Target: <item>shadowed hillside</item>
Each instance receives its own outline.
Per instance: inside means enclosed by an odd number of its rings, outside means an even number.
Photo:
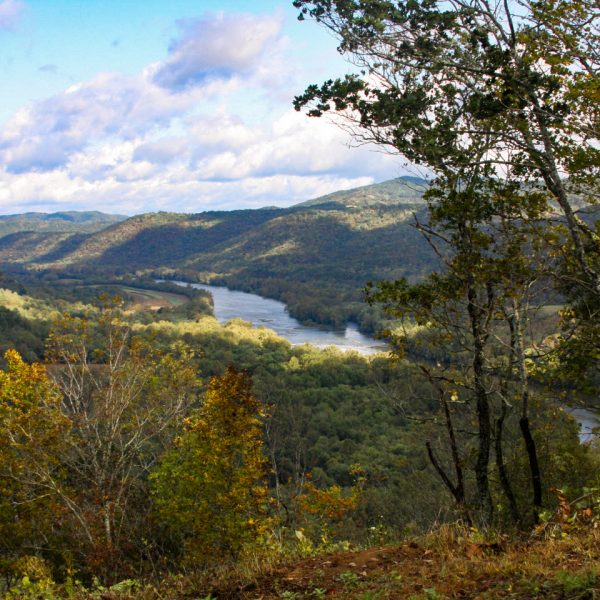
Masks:
[[[149,274],[218,283],[284,300],[292,314],[304,320],[339,326],[351,319],[361,322],[362,290],[367,281],[405,276],[413,279],[430,270],[434,259],[431,250],[413,226],[415,213],[424,213],[423,193],[426,182],[413,178],[402,178],[382,183],[335,193],[284,209],[273,208],[184,214],[162,212],[139,215],[111,225],[95,233],[18,232],[0,239],[0,264],[7,270],[16,267],[65,273],[85,273],[103,276]]]

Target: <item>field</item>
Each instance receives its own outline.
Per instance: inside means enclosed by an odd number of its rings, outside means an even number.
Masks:
[[[116,294],[121,296],[131,304],[136,309],[158,310],[161,308],[168,308],[180,306],[188,302],[189,298],[182,294],[157,290],[137,288],[121,285],[104,285],[101,287],[109,289]],[[98,286],[87,286],[90,287],[100,287]]]

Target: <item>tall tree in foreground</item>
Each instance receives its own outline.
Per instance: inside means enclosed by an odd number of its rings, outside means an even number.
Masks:
[[[267,461],[263,453],[263,441],[262,406],[252,393],[250,376],[229,366],[222,376],[215,376],[211,380],[201,408],[184,421],[184,430],[176,441],[176,447],[168,452],[153,475],[154,499],[158,514],[184,546],[186,561],[208,565],[236,560],[247,550],[255,548],[267,534]]]
[[[523,293],[537,276],[517,273],[528,247],[518,222],[528,223],[532,206],[537,217],[559,206],[565,230],[543,239],[568,240],[569,282],[575,293],[600,298],[599,240],[593,228],[578,216],[571,194],[576,193],[586,202],[595,202],[598,196],[598,104],[590,101],[598,91],[598,12],[594,2],[549,1],[425,0],[295,0],[301,18],[312,17],[330,29],[340,40],[339,50],[359,66],[361,73],[310,87],[294,101],[297,110],[307,106],[310,117],[335,110],[358,139],[390,147],[413,162],[436,172],[435,186],[429,194],[431,223],[424,233],[447,247],[450,257],[441,252],[442,272],[419,287],[400,282],[381,286],[374,299],[387,303],[390,309],[450,328],[453,341],[462,343],[470,356],[469,379],[462,384],[474,398],[478,427],[478,449],[474,466],[479,516],[488,521],[491,510],[488,471],[492,440],[493,403],[502,407],[496,420],[496,457],[505,492],[510,499],[501,448],[505,409],[515,394],[492,382],[500,375],[505,382],[518,382],[521,430],[529,459],[535,512],[541,507],[540,474],[528,415],[529,397],[523,335],[526,328]],[[456,483],[444,473],[450,492],[462,499],[461,468],[455,459]],[[489,350],[492,341],[507,348],[506,360],[498,360]],[[497,334],[497,315],[503,315],[505,333]],[[532,228],[534,246],[542,239]],[[510,243],[510,235],[517,235],[518,243]],[[503,234],[497,223],[508,225]]]
[[[369,301],[382,303],[389,315],[417,324],[420,329],[418,335],[427,339],[428,343],[446,349],[447,364],[422,363],[422,371],[437,391],[452,462],[452,474],[445,468],[429,440],[426,444],[430,461],[464,514],[480,523],[491,523],[493,505],[490,478],[490,465],[494,456],[500,482],[512,519],[518,522],[521,518],[504,461],[502,448],[506,431],[507,417],[517,406],[521,414],[521,426],[530,466],[534,515],[541,509],[541,478],[535,445],[529,424],[529,389],[524,362],[524,323],[527,319],[532,284],[536,276],[531,259],[525,257],[523,250],[529,239],[535,218],[543,206],[536,194],[525,194],[491,179],[466,178],[466,171],[458,180],[454,190],[434,184],[426,195],[430,202],[430,221],[418,226],[436,250],[441,262],[440,270],[416,284],[409,285],[406,281],[380,282],[370,289]],[[409,333],[397,339],[401,346],[411,341]],[[476,426],[472,436],[465,434],[472,419]],[[474,494],[469,488],[470,479],[474,479]]]
[[[71,551],[77,563],[110,580],[116,577],[129,575],[133,563],[142,564],[152,550],[148,543],[152,536],[146,514],[149,510],[148,475],[173,439],[179,422],[185,417],[196,398],[198,383],[189,351],[181,346],[162,353],[149,342],[133,335],[116,302],[105,307],[94,319],[67,316],[55,323],[48,345],[49,370],[60,395],[61,412],[70,422],[69,435],[64,438],[64,450],[60,459],[65,480],[57,489],[66,514],[63,529],[70,538]]]

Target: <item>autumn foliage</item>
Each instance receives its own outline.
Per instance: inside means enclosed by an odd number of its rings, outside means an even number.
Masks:
[[[229,367],[222,376],[212,377],[201,408],[184,421],[183,431],[176,441],[175,447],[166,455],[160,467],[152,476],[156,509],[161,518],[175,534],[183,540],[187,560],[206,564],[235,559],[264,540],[268,529],[267,509],[266,460],[263,454],[262,412],[260,403],[252,394],[250,376]]]
[[[70,423],[60,412],[60,393],[48,378],[44,366],[37,364],[27,365],[16,351],[10,350],[5,353],[7,371],[0,371],[0,555],[2,571],[8,571],[23,558],[24,552],[32,554],[45,543],[61,511],[57,489],[63,478],[60,462],[60,454],[64,447],[64,437],[68,432]]]

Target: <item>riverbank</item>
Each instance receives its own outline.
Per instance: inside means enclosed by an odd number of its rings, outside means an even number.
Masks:
[[[213,308],[215,316],[219,322],[224,323],[236,318],[249,322],[256,327],[267,327],[286,339],[293,345],[310,344],[319,348],[333,346],[344,351],[354,351],[367,355],[389,351],[389,346],[360,332],[355,324],[349,324],[342,332],[303,324],[289,315],[285,304],[277,300],[262,297],[256,294],[234,290],[221,286],[187,282],[178,280],[169,280],[177,286],[205,290],[212,295],[214,302]],[[587,407],[573,406],[564,406],[564,410],[576,420],[580,428],[579,438],[582,443],[588,443],[598,436],[593,431],[600,426],[600,412]]]
[[[597,432],[600,428],[600,411],[584,407],[577,407],[567,406],[563,409],[576,420],[580,427],[579,439],[583,443],[589,443],[598,438],[598,434]]]
[[[210,292],[214,301],[214,314],[219,322],[224,323],[232,319],[238,318],[251,323],[257,327],[267,327],[286,339],[293,345],[310,344],[319,348],[333,346],[343,351],[354,351],[367,355],[388,351],[388,345],[361,333],[355,324],[349,324],[342,332],[315,326],[305,325],[289,315],[284,303],[279,301],[246,292],[231,290],[226,287],[180,281],[175,280],[171,283],[184,287],[188,286]]]

